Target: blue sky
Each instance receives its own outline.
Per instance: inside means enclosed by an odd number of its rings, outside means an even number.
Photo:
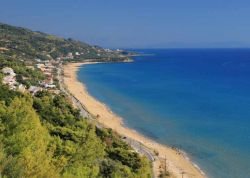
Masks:
[[[97,44],[105,47],[134,48],[195,47],[250,47],[250,0],[0,0],[0,22],[21,26],[65,37],[72,37],[93,44]]]

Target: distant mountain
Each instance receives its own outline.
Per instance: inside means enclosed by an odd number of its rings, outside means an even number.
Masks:
[[[65,39],[52,35],[47,34],[42,32],[34,31],[25,28],[12,26],[10,25],[0,23],[0,52],[13,57],[20,58],[27,60],[39,59],[44,60],[54,59],[73,60],[84,60],[88,59],[105,60],[124,60],[128,58],[117,51],[114,51],[96,46],[92,46],[83,42],[71,39]]]

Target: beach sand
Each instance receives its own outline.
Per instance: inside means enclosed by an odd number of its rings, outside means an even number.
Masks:
[[[153,140],[146,137],[139,133],[134,130],[128,128],[123,125],[122,118],[113,113],[106,105],[100,102],[88,93],[84,84],[77,80],[77,72],[80,66],[83,67],[87,64],[94,64],[87,62],[85,63],[69,63],[63,67],[64,69],[64,83],[68,90],[86,107],[89,112],[95,116],[99,115],[98,116],[97,121],[106,127],[111,128],[115,131],[120,134],[131,138],[140,142],[147,147],[158,152],[159,154],[158,158],[153,163],[153,170],[155,175],[159,175],[160,165],[163,167],[165,166],[160,163],[166,162],[167,168],[170,173],[171,173],[171,177],[182,178],[198,178],[202,178],[206,177],[202,171],[185,156],[186,155],[177,150],[156,142]]]

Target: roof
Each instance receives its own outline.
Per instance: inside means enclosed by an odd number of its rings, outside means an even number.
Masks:
[[[2,69],[2,71],[4,74],[8,74],[15,75],[15,73],[13,69],[9,67],[6,67]]]
[[[42,90],[42,88],[34,86],[29,86],[31,87],[27,90],[30,91],[28,92],[35,93]]]
[[[12,84],[16,83],[15,78],[14,78],[11,76],[5,76],[3,79],[3,83],[6,84]]]

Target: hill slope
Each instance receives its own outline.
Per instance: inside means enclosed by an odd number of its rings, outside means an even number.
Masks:
[[[49,89],[43,88],[44,90],[31,94],[26,90],[22,91],[11,88],[8,84],[4,84],[4,79],[11,76],[10,72],[4,72],[4,70],[9,69],[13,70],[12,76],[18,83],[27,87],[27,83],[34,85],[39,85],[46,76],[39,70],[26,65],[28,60],[32,60],[36,57],[45,60],[48,53],[52,57],[54,50],[59,55],[65,55],[68,51],[64,51],[65,49],[76,50],[92,50],[96,52],[97,48],[83,43],[71,40],[67,40],[21,28],[1,24],[0,41],[1,41],[0,52],[0,177],[11,178],[33,178],[38,177],[49,178],[53,177],[74,178],[121,178],[125,177],[132,178],[148,178],[152,176],[151,167],[149,160],[135,152],[128,144],[124,142],[120,136],[109,129],[103,129],[97,128],[85,118],[82,117],[79,110],[73,107],[70,99],[62,92],[58,94]],[[103,56],[99,56],[101,60],[110,60]],[[85,58],[79,58],[73,60],[84,60]],[[109,55],[119,55],[111,52]],[[119,57],[115,60],[121,60]]]
[[[76,60],[95,59],[108,61],[111,60],[124,60],[128,58],[123,55],[118,51],[106,50],[100,47],[96,46],[91,46],[85,43],[71,39],[65,39],[61,38],[51,35],[40,32],[36,32],[25,28],[11,26],[9,25],[0,23],[0,52],[4,53],[7,55],[28,60],[37,59],[46,60],[53,59]]]

